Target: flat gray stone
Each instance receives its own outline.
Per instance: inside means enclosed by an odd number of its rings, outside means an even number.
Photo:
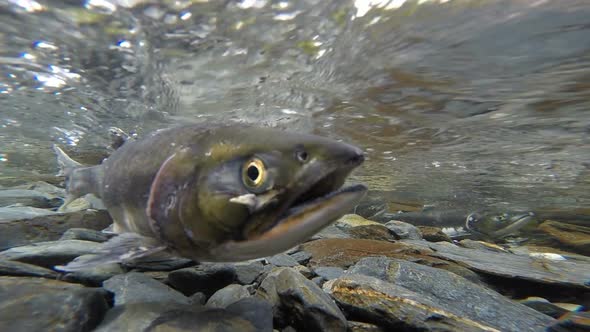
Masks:
[[[167,302],[183,304],[189,304],[190,300],[185,296],[179,292],[141,273],[133,272],[115,276],[105,281],[103,287],[107,290],[115,294],[115,306],[120,305],[136,303],[151,302]]]
[[[278,267],[290,267],[295,266],[300,264],[295,259],[288,255],[283,253],[281,253],[267,258],[268,263]]]
[[[62,199],[36,190],[20,189],[5,189],[0,191],[0,207],[4,207],[12,205],[19,205],[38,208],[48,209],[58,207],[63,201]]]
[[[475,271],[512,279],[522,279],[544,284],[548,284],[590,289],[590,264],[578,261],[558,261],[513,254],[462,248],[447,242],[432,243],[423,241],[408,241],[413,245],[420,247],[426,247],[436,251],[433,256],[460,263]]]
[[[428,300],[452,314],[504,331],[539,331],[552,322],[551,318],[532,309],[509,299],[490,289],[471,282],[451,272],[402,260],[380,257],[368,257],[361,260],[347,272],[351,274],[363,274],[378,278],[409,290]]]
[[[411,224],[402,221],[392,220],[383,225],[388,228],[398,239],[405,239],[418,240],[422,239],[422,234],[420,230],[415,226]]]
[[[344,272],[345,271],[341,268],[337,267],[315,267],[313,270],[317,275],[327,280],[335,279],[341,276]]]
[[[51,268],[57,265],[63,265],[80,256],[92,253],[99,248],[100,244],[95,242],[76,240],[66,240],[60,241],[41,242],[13,248],[0,252],[0,259],[14,260],[46,267]]]
[[[24,276],[41,277],[53,279],[57,278],[58,274],[55,271],[34,265],[10,260],[0,260],[0,276]]]
[[[311,254],[305,251],[299,251],[292,254],[291,253],[291,257],[295,259],[298,263],[304,265],[308,263],[312,256],[311,255]]]

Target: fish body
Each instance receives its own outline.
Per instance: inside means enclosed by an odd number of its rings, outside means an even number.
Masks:
[[[134,259],[162,251],[201,261],[236,261],[267,256],[286,250],[308,238],[351,209],[365,195],[366,187],[359,185],[340,189],[350,172],[364,161],[363,152],[357,147],[318,136],[290,132],[264,127],[217,125],[189,125],[156,131],[143,139],[127,141],[100,165],[88,167],[78,164],[57,147],[58,161],[62,167],[68,192],[67,202],[90,192],[101,198],[114,221],[113,231],[120,235],[107,242],[99,255],[91,261],[74,261],[64,268],[70,270],[101,263]]]
[[[430,226],[441,227],[446,234],[453,238],[474,237],[493,239],[500,239],[513,234],[527,226],[534,224],[537,219],[534,213],[530,212],[520,213],[497,213],[493,212],[481,213],[473,213],[463,210],[439,210],[429,206],[422,211],[416,212],[409,212],[387,213],[380,216],[389,220],[398,220],[421,226]]]

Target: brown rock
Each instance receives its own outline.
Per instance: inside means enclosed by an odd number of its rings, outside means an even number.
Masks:
[[[380,224],[373,225],[367,225],[351,227],[345,231],[353,238],[358,239],[365,239],[385,241],[392,241],[396,240],[395,236],[392,234],[388,228]]]
[[[418,228],[422,232],[422,236],[424,240],[432,242],[439,242],[443,241],[452,243],[452,239],[439,228],[430,226],[418,226]]]
[[[335,239],[324,239],[308,242],[302,245],[303,250],[311,254],[312,257],[309,263],[310,267],[325,266],[334,266],[346,268],[354,264],[362,258],[370,256],[384,256],[405,259],[421,258],[427,260],[431,260],[428,256],[432,251],[426,248],[419,248],[410,244],[399,242],[392,242],[362,239]]]

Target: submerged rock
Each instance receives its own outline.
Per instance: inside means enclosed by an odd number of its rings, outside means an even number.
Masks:
[[[193,312],[187,311],[170,311],[161,315],[156,319],[143,331],[148,332],[164,331],[171,332],[179,332],[184,331],[188,332],[197,331],[229,331],[252,332],[258,332],[253,323],[237,314],[221,309],[201,309]]]
[[[47,278],[54,279],[59,275],[55,271],[34,265],[10,260],[0,260],[0,276],[23,276],[42,277]]]
[[[369,257],[361,260],[349,270],[347,274],[363,274],[378,278],[409,290],[430,301],[446,311],[460,317],[503,331],[539,331],[552,322],[551,318],[526,306],[513,301],[490,289],[473,283],[451,272],[401,260],[379,257]]]
[[[253,260],[255,261],[240,262],[233,264],[236,276],[236,279],[239,283],[244,285],[253,283],[262,273],[264,269],[264,266],[260,260]]]
[[[20,220],[29,219],[37,217],[57,214],[56,212],[50,209],[46,209],[26,206],[8,206],[4,207],[0,207],[0,223],[16,220]]]
[[[569,312],[569,311],[554,304],[545,299],[536,297],[532,297],[519,301],[520,303],[529,307],[546,315],[554,318],[558,318]]]
[[[208,297],[218,290],[234,282],[236,278],[235,268],[230,264],[224,264],[208,263],[193,267],[172,271],[168,276],[168,283],[173,287],[183,293],[184,295],[189,296],[197,292],[204,292]]]
[[[366,226],[377,225],[381,226],[382,224],[377,222],[366,219],[359,215],[355,214],[346,214],[339,219],[333,224],[340,229],[345,229],[360,226]]]
[[[351,238],[360,239],[365,239],[385,241],[393,241],[398,238],[385,226],[380,224],[374,225],[367,225],[351,227],[345,230],[349,234]]]
[[[484,273],[506,278],[515,279],[522,279],[532,281],[538,283],[590,289],[590,264],[565,260],[556,261],[540,258],[535,258],[507,253],[503,253],[462,248],[446,242],[433,243],[418,241],[410,241],[416,246],[435,250],[434,256],[461,263],[473,270]]]
[[[430,226],[419,226],[417,227],[420,231],[423,239],[430,242],[453,242],[449,235],[443,232],[441,228]]]
[[[130,331],[145,331],[154,321],[167,312],[172,311],[187,311],[194,310],[198,307],[190,305],[183,305],[178,303],[162,302],[150,302],[148,303],[135,303],[116,306],[108,311],[104,319],[96,329],[95,332]]]
[[[457,315],[449,311],[419,294],[400,286],[389,283],[373,277],[357,274],[352,274],[327,282],[323,288],[335,298],[340,307],[346,312],[349,319],[375,324],[387,330],[401,331],[500,331],[492,327],[469,319],[461,315]]]
[[[262,282],[257,292],[257,296],[268,301],[273,305],[276,322],[283,326],[290,325],[295,327],[299,330],[330,331],[346,331],[346,320],[341,311],[331,298],[320,289],[317,285],[300,274],[289,268],[277,268],[270,273]]]
[[[171,271],[187,267],[196,265],[196,263],[190,259],[180,257],[176,257],[165,254],[156,254],[149,256],[145,257],[132,261],[124,263],[124,266],[129,269],[132,269],[138,271]]]
[[[100,289],[88,288],[78,285],[41,278],[15,277],[0,277],[0,325],[3,331],[91,331],[99,324],[108,308],[105,298],[106,292]]]
[[[281,253],[267,258],[268,263],[279,267],[290,267],[295,266],[300,264],[295,260],[295,259],[288,255],[283,253]]]
[[[106,228],[112,223],[112,219],[106,211],[98,211],[89,210],[63,214],[55,214],[27,219],[0,221],[0,250],[29,244],[37,242],[58,240],[66,231],[72,228],[83,228],[95,230],[101,230]]]
[[[63,201],[61,198],[35,190],[19,189],[5,189],[0,191],[0,207],[4,207],[12,205],[17,205],[47,209],[59,207]]]
[[[99,248],[100,244],[95,242],[76,240],[65,240],[61,241],[41,242],[29,245],[17,247],[0,252],[0,259],[14,260],[37,265],[51,268],[57,265],[62,265],[67,263],[79,256],[90,254]]]
[[[590,312],[571,312],[559,318],[560,319],[547,328],[546,332],[574,332],[583,331],[585,332],[590,331]]]
[[[397,239],[405,239],[418,240],[422,239],[422,234],[420,230],[415,226],[411,224],[402,221],[392,220],[383,225],[386,227],[395,235]]]
[[[251,322],[256,327],[256,331],[265,332],[271,332],[273,329],[272,305],[266,301],[256,297],[246,297],[226,307],[226,311],[237,314]]]
[[[246,287],[244,286],[233,284],[231,284],[215,292],[209,299],[206,304],[207,307],[216,308],[224,308],[242,299],[250,296],[250,293]]]
[[[345,271],[341,268],[337,267],[317,267],[312,270],[318,275],[318,276],[324,278],[322,279],[329,280],[334,279],[340,277],[344,272]]]
[[[148,302],[168,302],[184,304],[189,304],[189,299],[179,292],[141,273],[133,272],[125,274],[117,275],[105,281],[103,287],[107,290],[115,294],[115,306],[119,305]]]
[[[368,256],[384,256],[402,258],[421,256],[427,259],[429,254],[434,252],[427,248],[417,247],[411,244],[399,242],[392,243],[392,242],[361,239],[323,239],[309,242],[302,245],[303,250],[310,253],[312,257],[309,263],[310,267],[321,266],[335,266],[345,268],[354,264],[359,260]]]

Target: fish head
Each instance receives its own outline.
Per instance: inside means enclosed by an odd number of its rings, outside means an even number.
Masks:
[[[284,251],[304,241],[353,208],[364,195],[367,189],[362,185],[341,188],[352,170],[362,164],[364,157],[362,150],[354,146],[319,136],[280,131],[276,129],[247,127],[238,129],[228,128],[211,133],[207,142],[173,157],[163,165],[153,185],[148,212],[151,218],[160,219],[155,224],[180,226],[191,242],[190,254],[197,259],[213,261],[236,261],[268,256]],[[174,201],[160,199],[162,188],[166,192],[171,182],[176,182],[173,186],[185,189],[173,191]],[[176,177],[163,181],[168,174],[187,173],[187,177],[179,181]]]
[[[468,216],[466,220],[465,226],[470,232],[487,236],[493,238],[501,238],[514,233],[535,221],[534,215],[532,212],[520,213],[506,213],[493,213],[485,214],[473,213]]]

